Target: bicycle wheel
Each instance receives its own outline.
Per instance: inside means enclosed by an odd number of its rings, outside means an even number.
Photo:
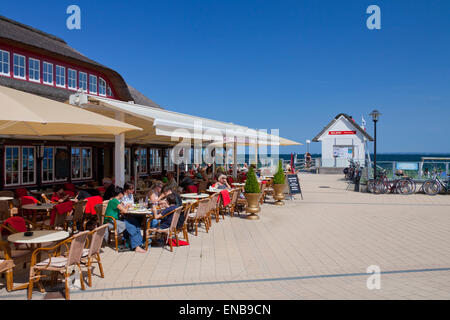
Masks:
[[[428,180],[424,182],[423,187],[424,192],[428,195],[435,195],[439,193],[441,188],[440,184],[437,181],[433,180]]]
[[[415,182],[411,179],[400,179],[396,184],[396,189],[399,194],[402,194],[409,195],[414,193],[416,188]]]
[[[386,180],[377,180],[375,183],[375,193],[378,194],[386,194],[390,189],[390,183]]]

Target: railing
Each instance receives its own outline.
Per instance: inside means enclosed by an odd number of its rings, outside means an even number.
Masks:
[[[377,170],[383,169],[386,170],[387,176],[391,179],[395,178],[395,172],[398,170],[402,170],[404,174],[416,180],[424,180],[431,179],[434,173],[443,178],[446,178],[449,173],[450,175],[449,165],[450,167],[450,160],[448,161],[428,161],[416,162],[394,161],[377,161]],[[370,178],[373,178],[373,162],[369,164],[369,168]]]

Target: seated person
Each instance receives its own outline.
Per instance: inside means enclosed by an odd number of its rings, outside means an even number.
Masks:
[[[171,189],[172,189],[176,187],[178,187],[178,185],[174,177],[174,174],[171,172],[170,171],[167,175],[168,180],[168,184]]]
[[[180,185],[185,191],[189,185],[195,185],[194,181],[187,175],[186,176],[183,172],[180,176],[181,182],[180,181]]]
[[[114,191],[113,198],[109,201],[106,209],[105,216],[113,217],[116,221],[117,228],[117,232],[120,233],[127,231],[127,235],[129,241],[131,249],[135,251],[135,252],[144,253],[147,251],[141,247],[143,244],[143,240],[140,231],[140,224],[137,230],[136,227],[135,222],[132,216],[127,216],[123,222],[121,215],[125,216],[130,204],[124,205],[120,203],[124,195],[124,192],[122,188],[116,187]],[[112,219],[105,217],[104,223],[108,223],[108,229],[113,229],[114,225]],[[105,232],[105,240],[108,241],[109,232]]]
[[[59,186],[54,187],[54,192],[51,198],[51,202],[55,202],[62,203],[68,201],[70,197],[64,190],[64,186],[63,185],[59,185]]]
[[[226,175],[221,174],[218,179],[218,183],[217,181],[212,187],[216,189],[231,189],[231,187],[228,183]]]
[[[154,228],[165,229],[169,228],[172,222],[173,214],[168,214],[173,211],[177,208],[176,203],[176,196],[173,194],[169,194],[166,198],[166,200],[169,206],[160,213],[157,213],[156,208],[153,209],[153,212],[154,218],[151,222],[151,227]],[[159,223],[159,228],[158,226]]]
[[[112,183],[112,180],[109,178],[104,178],[102,181],[103,185],[105,189],[105,192],[103,196],[103,200],[109,200],[114,197],[115,191],[115,187]]]
[[[150,202],[154,204],[157,204],[161,199],[161,191],[163,186],[162,182],[158,182],[155,182],[151,187],[147,196],[148,198],[148,202]]]
[[[182,206],[182,200],[180,196],[176,190],[178,188],[169,188],[171,187],[167,184],[165,185],[164,185],[161,191],[161,200],[160,202],[161,208],[165,208],[169,207],[169,205],[167,201],[167,196],[171,194],[175,195],[176,199],[176,206]]]
[[[133,195],[135,190],[134,188],[134,184],[128,182],[124,184],[124,189],[123,187],[124,194],[123,198],[121,200],[121,204],[125,205],[130,204],[130,206],[134,205],[134,195]]]

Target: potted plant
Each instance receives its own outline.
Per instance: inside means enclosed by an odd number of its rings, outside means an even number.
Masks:
[[[284,203],[282,200],[286,199],[285,198],[284,194],[285,184],[285,176],[283,168],[282,162],[283,161],[279,160],[278,170],[274,176],[273,180],[274,198],[276,200],[275,205],[284,205]]]
[[[246,212],[251,214],[246,217],[249,219],[253,219],[255,220],[260,218],[257,214],[260,210],[259,201],[261,196],[261,192],[260,188],[259,183],[252,167],[251,166],[247,173],[247,177],[244,188],[245,192],[245,197],[247,201]]]

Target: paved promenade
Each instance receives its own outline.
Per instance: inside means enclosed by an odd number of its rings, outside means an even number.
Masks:
[[[93,287],[83,291],[76,288],[71,290],[71,299],[319,299],[450,299],[450,195],[439,195],[434,197],[418,194],[409,196],[397,195],[377,195],[358,193],[346,189],[347,183],[341,179],[343,175],[324,175],[300,174],[304,200],[298,196],[281,208],[268,203],[263,206],[258,221],[227,217],[218,223],[213,222],[212,230],[208,233],[201,227],[198,238],[190,234],[191,245],[174,249],[173,253],[160,247],[153,247],[147,255],[130,252],[118,253],[106,247],[102,256],[106,278],[98,278],[98,269],[94,269]],[[369,275],[366,270],[371,264],[381,268],[380,289],[369,290],[366,285]],[[0,299],[26,299],[26,290],[7,293],[2,281],[0,288]],[[33,299],[42,299],[46,296],[35,289]],[[16,278],[18,283],[24,278],[19,274]]]

